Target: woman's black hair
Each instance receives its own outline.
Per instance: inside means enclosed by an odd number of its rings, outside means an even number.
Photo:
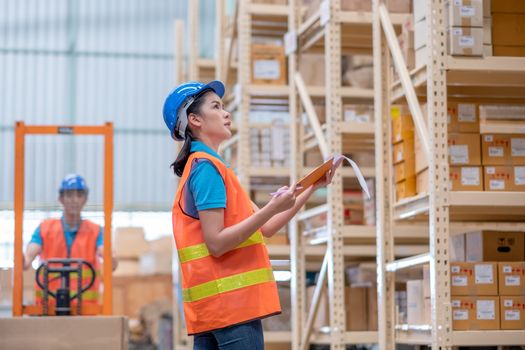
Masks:
[[[192,141],[196,140],[191,131],[188,124],[185,133],[185,139],[182,147],[175,161],[171,165],[173,168],[175,174],[180,177],[182,176],[185,166],[190,155]],[[205,96],[208,92],[212,92],[212,90],[208,89],[203,91],[196,95],[194,100],[187,110],[187,117],[192,113],[196,114],[200,114],[202,106],[205,100]]]

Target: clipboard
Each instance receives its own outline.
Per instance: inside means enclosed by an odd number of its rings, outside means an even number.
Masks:
[[[304,177],[298,182],[297,186],[302,186],[302,188],[296,191],[296,196],[300,194],[306,190],[306,189],[314,184],[326,175],[327,172],[331,170],[333,163],[334,157],[330,157],[327,161],[316,168]]]

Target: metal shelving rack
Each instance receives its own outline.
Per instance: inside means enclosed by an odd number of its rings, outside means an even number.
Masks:
[[[344,149],[373,150],[374,123],[344,122],[342,116],[342,101],[373,103],[374,90],[341,86],[341,54],[372,54],[372,13],[341,11],[340,0],[324,1],[314,14],[302,22],[301,18],[302,10],[298,0],[289,0],[288,62],[289,71],[290,111],[292,118],[292,151],[295,156],[292,162],[292,178],[296,179],[310,170],[303,166],[303,153],[317,146],[325,158],[332,154],[342,154]],[[376,253],[375,242],[368,245],[344,245],[344,239],[374,239],[376,230],[374,226],[343,225],[343,178],[355,177],[349,168],[340,168],[329,188],[326,203],[300,213],[291,225],[292,292],[295,298],[292,303],[292,349],[307,349],[310,343],[330,344],[331,349],[341,349],[350,344],[378,343],[378,332],[346,332],[344,263],[346,257],[374,257]],[[305,86],[298,69],[301,53],[324,51],[326,69],[324,86]],[[309,314],[305,320],[305,279],[306,265],[313,252],[318,256],[325,256]],[[327,213],[327,224],[324,236],[316,240],[317,245],[309,246],[298,226],[298,222],[323,213]],[[330,329],[328,334],[312,333],[311,327],[317,311],[320,295],[327,279],[330,308]],[[313,107],[312,99],[323,99],[326,107],[327,124],[321,125]],[[421,245],[397,246],[395,256],[406,256],[422,253]],[[396,231],[399,237],[421,237],[421,227],[403,227]],[[313,132],[305,135],[300,115],[303,108]],[[366,168],[362,171],[365,177],[374,177],[374,168]],[[395,15],[396,26],[401,25],[405,15]],[[373,144],[364,147],[367,141]]]
[[[454,331],[452,327],[449,267],[449,237],[474,229],[524,230],[525,193],[507,192],[452,192],[448,187],[449,172],[447,138],[447,98],[457,96],[486,101],[525,101],[525,58],[497,57],[473,58],[448,57],[446,50],[446,18],[447,12],[444,0],[427,0],[427,44],[429,55],[426,66],[408,72],[395,36],[391,18],[383,0],[373,0],[374,68],[376,133],[377,249],[378,279],[379,343],[381,349],[393,349],[397,343],[431,345],[433,349],[450,349],[457,346],[519,345],[524,343],[525,331]],[[429,193],[394,202],[391,166],[390,123],[390,105],[404,98],[408,102],[417,132],[429,161]],[[396,325],[394,314],[394,294],[395,272],[420,265],[430,263],[431,325]],[[427,223],[430,243],[426,253],[395,261],[393,225],[408,220]],[[428,124],[424,120],[418,97],[426,95]],[[488,130],[502,132],[517,132],[509,126],[488,126]],[[399,81],[392,82],[391,60],[399,76]]]

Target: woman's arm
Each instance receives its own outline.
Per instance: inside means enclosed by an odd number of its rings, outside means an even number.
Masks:
[[[31,242],[30,242],[27,247],[25,252],[23,255],[23,269],[26,270],[30,268],[34,259],[38,255],[42,252],[42,246],[38,244]]]
[[[284,227],[297,213],[307,201],[310,197],[315,191],[319,187],[311,186],[298,196],[296,200],[295,205],[291,208],[274,216],[260,228],[262,232],[265,237],[270,237],[277,233],[280,229]]]
[[[215,257],[219,257],[233,249],[245,241],[271,218],[277,214],[293,207],[296,201],[295,194],[295,184],[289,190],[277,197],[271,199],[269,203],[249,217],[237,224],[224,228],[224,209],[212,209],[199,211],[199,216],[202,230],[207,247],[211,255]]]

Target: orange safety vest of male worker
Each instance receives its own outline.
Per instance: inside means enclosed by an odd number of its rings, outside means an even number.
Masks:
[[[40,230],[43,244],[40,259],[45,260],[56,258],[62,258],[83,259],[92,264],[96,272],[95,281],[90,289],[82,294],[82,304],[98,304],[99,295],[98,260],[96,250],[96,243],[100,230],[100,226],[87,220],[83,220],[76,234],[71,246],[70,254],[68,257],[67,247],[65,239],[61,219],[50,219],[40,223]],[[61,285],[61,279],[57,277],[58,274],[49,273],[49,290],[55,292]],[[92,271],[83,265],[82,276],[82,285],[85,286],[91,281]],[[77,294],[78,274],[70,274],[70,287],[71,295]],[[36,294],[36,302],[39,306],[43,304],[43,291],[35,282]],[[55,299],[49,295],[48,303],[55,305]],[[71,304],[76,305],[78,299],[74,299]],[[42,282],[44,277],[39,277]]]
[[[178,253],[182,276],[182,295],[186,324],[189,335],[205,332],[277,314],[281,312],[277,289],[265,244],[260,231],[255,232],[250,238],[233,250],[217,258],[213,257],[207,250],[199,219],[190,216],[185,209],[184,196],[185,187],[191,171],[192,164],[195,159],[206,159],[212,162],[224,180],[227,202],[224,212],[224,226],[229,227],[242,221],[254,213],[251,201],[241,186],[235,174],[220,160],[204,152],[195,152],[190,155],[180,181],[172,211],[173,217],[173,230]]]

